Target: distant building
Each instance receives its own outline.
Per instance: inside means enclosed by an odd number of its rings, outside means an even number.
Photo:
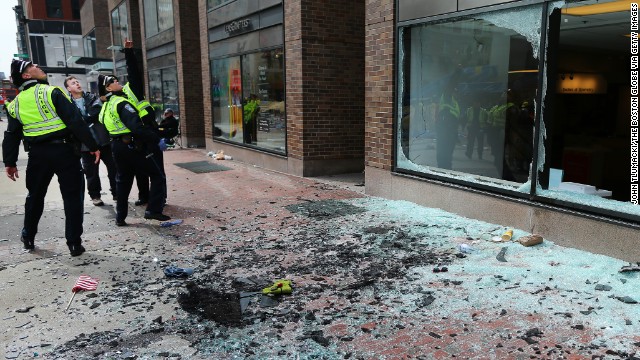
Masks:
[[[54,85],[62,85],[65,77],[73,74],[83,83],[86,79],[84,65],[70,63],[69,59],[73,56],[84,56],[80,20],[80,0],[37,1],[33,0],[20,0],[19,5],[14,8],[19,24],[23,25],[27,54],[30,60],[38,64],[48,74],[50,83]],[[19,25],[19,34],[21,33]]]

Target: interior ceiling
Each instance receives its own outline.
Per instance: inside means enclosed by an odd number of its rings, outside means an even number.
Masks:
[[[629,52],[630,40],[626,35],[630,34],[629,11],[583,16],[578,16],[562,15],[561,20],[560,45],[566,48],[585,49],[597,50]]]

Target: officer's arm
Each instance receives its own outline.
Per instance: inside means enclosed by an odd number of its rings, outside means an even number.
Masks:
[[[4,138],[2,143],[3,161],[6,168],[15,168],[18,158],[20,143],[23,137],[22,124],[8,113],[8,124],[7,129],[4,133]]]
[[[137,138],[145,142],[156,144],[158,143],[160,139],[156,133],[148,127],[144,126],[140,118],[136,109],[128,102],[121,102],[118,106],[117,110],[121,120],[124,124],[133,134]]]
[[[138,99],[144,99],[144,94],[142,82],[142,75],[138,67],[137,57],[136,57],[134,48],[124,48],[125,57],[128,79],[129,86]]]
[[[52,100],[57,112],[61,119],[77,139],[88,147],[91,152],[95,152],[100,148],[94,139],[86,122],[82,119],[82,115],[75,105],[59,89],[55,89],[52,94]]]

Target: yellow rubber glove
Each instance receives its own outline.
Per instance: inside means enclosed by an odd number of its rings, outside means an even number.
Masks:
[[[290,294],[292,293],[291,284],[291,280],[282,279],[280,280],[276,280],[273,285],[263,289],[262,293],[266,295],[273,294],[273,295]]]

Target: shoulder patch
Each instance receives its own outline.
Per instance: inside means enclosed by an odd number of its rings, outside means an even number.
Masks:
[[[129,104],[125,104],[124,109],[125,109],[130,112],[134,114],[137,114],[137,110],[134,108]]]

